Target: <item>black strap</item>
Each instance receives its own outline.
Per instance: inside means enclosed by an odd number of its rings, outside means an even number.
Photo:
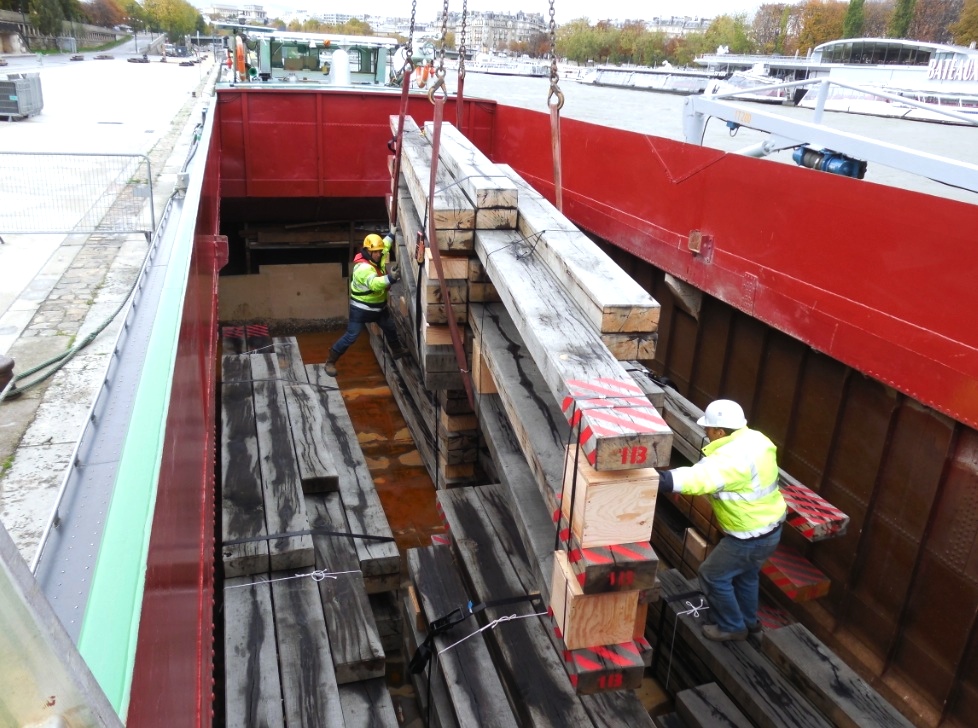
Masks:
[[[378,542],[395,542],[394,537],[378,536],[374,535],[332,531],[324,529],[308,529],[303,530],[278,534],[237,539],[223,542],[222,546],[234,545],[253,542],[275,540],[296,536],[311,535],[341,536],[359,539],[370,540]]]

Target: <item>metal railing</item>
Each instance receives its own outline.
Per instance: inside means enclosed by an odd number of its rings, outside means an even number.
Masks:
[[[155,227],[152,173],[149,159],[146,155],[120,154],[18,152],[0,152],[0,234],[144,233],[149,240]]]

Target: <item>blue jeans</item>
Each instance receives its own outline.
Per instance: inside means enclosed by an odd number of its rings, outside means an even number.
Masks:
[[[775,551],[780,539],[782,529],[780,525],[775,531],[756,539],[746,541],[729,536],[725,536],[701,565],[698,573],[700,586],[709,603],[711,616],[716,625],[724,632],[738,632],[757,623],[759,573],[763,564]]]
[[[386,306],[380,311],[370,311],[351,305],[349,311],[349,322],[346,332],[332,347],[338,358],[356,341],[363,330],[368,323],[377,323],[382,330],[386,340],[391,348],[399,348],[400,345],[395,324]]]

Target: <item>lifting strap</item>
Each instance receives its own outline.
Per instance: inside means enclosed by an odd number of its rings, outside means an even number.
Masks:
[[[434,205],[442,123],[444,118],[444,109],[446,100],[444,58],[445,53],[444,40],[446,33],[448,10],[448,0],[444,0],[444,7],[442,19],[442,43],[438,68],[435,72],[435,80],[428,92],[428,98],[434,106],[431,164],[428,195],[428,209],[427,213],[428,239],[432,255],[432,259],[439,283],[441,299],[444,303],[451,337],[455,354],[469,406],[475,411],[475,403],[469,367],[468,367],[464,345],[449,295],[442,265],[435,224]]]

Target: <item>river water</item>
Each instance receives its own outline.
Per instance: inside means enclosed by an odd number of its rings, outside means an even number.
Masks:
[[[560,115],[565,117],[677,140],[683,140],[683,108],[687,96],[632,90],[596,87],[564,79],[559,84],[566,100]],[[883,118],[841,113],[825,112],[823,123],[834,129],[960,161],[978,165],[978,127],[971,127]],[[546,112],[550,79],[490,75],[469,72],[465,80],[465,96],[490,98],[509,105]],[[871,161],[865,180],[977,204],[978,194],[939,183]],[[733,152],[767,139],[767,134],[742,127],[733,137],[722,120],[714,118],[708,122],[704,145]],[[802,108],[740,102],[747,112],[770,112],[801,121],[811,121],[813,112]],[[767,157],[778,162],[794,164],[789,150]],[[454,88],[452,75],[448,73],[449,88]],[[978,168],[973,175],[978,187]]]

